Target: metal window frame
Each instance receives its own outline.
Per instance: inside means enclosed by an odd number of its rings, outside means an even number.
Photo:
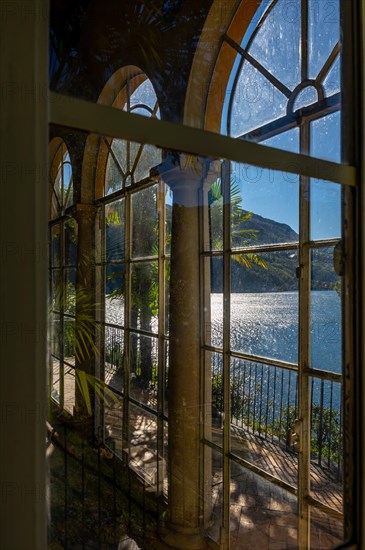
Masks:
[[[228,344],[230,311],[229,275],[230,267],[226,265],[235,251],[231,251],[226,228],[228,212],[229,194],[224,198],[224,239],[223,250],[219,251],[202,249],[204,258],[223,258],[224,276],[224,300],[223,347],[219,348],[211,345],[202,345],[206,351],[223,353],[224,395],[224,413],[223,448],[218,447],[205,438],[205,444],[218,450],[223,454],[224,471],[222,529],[222,543],[225,548],[229,548],[229,536],[226,531],[230,528],[228,512],[230,504],[229,495],[229,459],[243,463],[241,459],[230,453],[229,431],[230,427],[230,391],[225,388],[230,386],[230,369],[227,358],[236,357],[293,370],[298,373],[300,400],[299,417],[301,421],[301,431],[298,468],[299,472],[298,488],[295,492],[298,497],[298,515],[299,519],[298,544],[300,548],[310,548],[310,506],[328,513],[332,517],[344,522],[344,515],[317,500],[311,494],[310,463],[310,428],[311,424],[310,407],[310,387],[314,377],[321,380],[322,386],[325,380],[343,384],[344,379],[343,375],[310,368],[310,311],[311,279],[311,253],[313,249],[336,244],[340,239],[313,241],[310,234],[310,205],[308,199],[312,178],[302,173],[299,178],[300,196],[300,243],[288,243],[240,248],[239,252],[259,252],[275,249],[299,249],[301,270],[299,298],[299,354],[298,365],[292,365],[265,358],[233,352]],[[314,120],[340,110],[341,94],[336,94],[312,106],[307,107],[237,138],[261,141],[291,128],[300,127],[300,152],[309,155],[310,151],[310,123]],[[301,42],[302,46],[302,81],[308,80],[308,0],[303,0],[301,4],[302,14]],[[246,59],[263,74],[267,77],[270,83],[285,94],[274,77],[266,72],[249,54],[227,36],[223,39],[242,56],[239,68],[236,75],[234,87],[236,86],[243,60]],[[325,64],[328,73],[328,64],[333,62],[339,51],[338,43],[331,53]],[[271,475],[271,481],[281,487],[282,481]],[[230,126],[231,99],[228,110],[228,129]],[[247,469],[254,470],[255,466],[246,461]],[[316,80],[323,79],[324,69]],[[348,533],[348,527],[344,535],[346,540]],[[208,242],[207,234],[203,241]],[[204,295],[208,290],[203,288]],[[265,473],[260,474],[266,477]]]
[[[103,254],[96,266],[103,271],[103,290],[105,286],[105,269],[107,265],[124,265],[126,270],[125,279],[124,310],[124,324],[120,325],[106,322],[104,315],[98,324],[102,327],[100,339],[103,347],[105,340],[105,328],[115,328],[122,331],[124,340],[123,348],[125,357],[123,390],[120,395],[123,404],[122,427],[122,437],[123,459],[127,464],[129,453],[129,403],[153,416],[156,420],[157,467],[156,494],[163,494],[164,466],[164,426],[168,419],[165,413],[164,401],[165,397],[166,354],[165,349],[168,338],[166,331],[165,290],[165,267],[169,257],[165,252],[166,231],[165,227],[166,187],[162,181],[157,183],[148,177],[139,182],[123,187],[109,195],[105,195],[94,202],[101,208],[101,238]],[[151,407],[133,397],[130,391],[130,337],[132,333],[137,335],[150,337],[156,341],[158,346],[158,369],[157,402],[156,408]],[[144,262],[156,261],[158,265],[159,295],[159,308],[157,333],[131,326],[131,294],[132,266]],[[132,255],[132,199],[134,195],[152,187],[156,187],[156,207],[158,219],[158,256],[136,257]],[[106,262],[105,251],[105,207],[121,199],[124,199],[124,216],[122,222],[124,229],[124,260],[116,261],[110,260]],[[104,426],[103,407],[101,408],[100,426]],[[111,147],[108,142],[108,150],[115,161],[119,163],[112,151]],[[102,289],[101,294],[101,302],[105,305],[105,295]],[[110,387],[118,395],[118,391]]]
[[[83,130],[92,133],[142,143],[148,143],[164,149],[215,159],[223,159],[235,162],[248,164],[262,168],[268,168],[285,173],[295,174],[352,186],[356,186],[357,180],[356,170],[354,165],[336,163],[300,154],[288,152],[258,144],[232,138],[204,130],[162,120],[147,118],[111,107],[93,103],[50,92],[50,123],[75,129]]]
[[[51,93],[51,119],[53,123],[138,142],[155,144],[160,147],[180,151],[185,151],[192,154],[228,160],[300,175],[305,179],[310,178],[328,180],[349,187],[355,187],[358,183],[359,172],[355,167],[355,162],[349,165],[329,162],[298,154],[285,152],[256,144],[234,139],[193,128],[189,128],[165,121],[149,120],[142,120],[131,113],[124,113],[105,106],[89,104],[83,101],[70,98]]]

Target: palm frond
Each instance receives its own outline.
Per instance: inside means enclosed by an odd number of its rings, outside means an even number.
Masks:
[[[242,253],[240,254],[234,254],[232,255],[232,259],[249,269],[252,269],[253,265],[257,265],[265,269],[268,269],[268,266],[266,262],[261,257],[256,254],[252,253]]]

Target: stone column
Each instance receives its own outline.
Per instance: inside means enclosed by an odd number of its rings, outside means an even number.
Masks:
[[[178,160],[169,158],[157,170],[173,191],[170,291],[170,343],[168,387],[169,421],[169,509],[168,520],[162,531],[162,538],[172,547],[186,550],[205,548],[205,542],[202,534],[203,522],[201,514],[200,443],[200,335],[199,248],[199,191],[205,169],[204,163],[194,157],[180,155]]]
[[[95,311],[94,266],[94,228],[96,213],[96,208],[88,204],[77,204],[74,216],[78,224],[77,249],[76,303],[76,312],[75,329],[79,353],[75,363],[75,367],[91,375],[95,375],[95,354],[93,348],[85,337],[85,330],[95,343]],[[95,426],[95,412],[94,393],[89,384],[88,388],[90,393],[92,415],[88,413],[85,400],[76,384],[75,391],[75,402],[74,419],[81,424],[84,435],[89,439],[93,439]],[[84,335],[84,344],[77,334]]]

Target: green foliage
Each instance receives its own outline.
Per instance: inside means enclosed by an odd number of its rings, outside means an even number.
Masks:
[[[256,411],[254,407],[254,399],[250,401],[244,390],[245,381],[243,377],[232,378],[230,391],[231,397],[231,417],[245,424],[247,428],[257,432],[265,432],[287,442],[288,432],[293,426],[298,414],[296,408],[292,405],[282,408],[280,418],[272,418],[272,414],[267,418],[258,418],[259,399],[256,403]],[[319,403],[312,403],[311,414],[311,448],[312,458],[320,459],[339,464],[342,454],[342,438],[340,418],[340,414],[337,410],[325,406],[321,407]],[[212,410],[223,414],[223,377],[221,371],[212,377]],[[256,395],[259,395],[261,387],[257,384],[255,390]],[[272,400],[269,405],[272,411]]]
[[[76,305],[77,307],[77,324],[73,319],[65,320],[64,327],[64,338],[65,354],[70,356],[74,355],[77,362],[81,362],[91,355],[97,355],[99,351],[95,343],[94,335],[95,331],[100,330],[99,326],[95,321],[92,309],[96,306],[91,303],[88,292],[81,288],[76,291],[72,283],[66,283],[63,295],[60,292],[56,300],[59,304],[62,303],[64,311],[71,315],[76,315]]]
[[[60,289],[54,293],[54,298],[52,304],[53,309],[59,308],[71,315],[75,315],[77,310],[77,322],[73,319],[64,318],[64,355],[67,357],[75,357],[76,365],[81,363],[88,358],[97,356],[99,351],[95,343],[95,336],[100,327],[95,321],[93,312],[97,305],[90,298],[90,293],[81,287],[76,292],[72,283],[68,282],[64,287],[64,290]],[[101,400],[107,403],[111,401],[118,402],[117,397],[104,381],[97,377],[87,373],[83,370],[75,366],[74,370],[76,383],[80,393],[84,400],[87,412],[90,416],[92,413],[92,407],[89,387],[99,396]]]
[[[115,211],[109,213],[107,216],[105,221],[107,225],[120,225],[121,223],[121,218],[119,213],[116,209]]]
[[[258,230],[251,228],[242,228],[242,225],[249,221],[252,217],[252,212],[247,212],[242,209],[242,199],[239,186],[234,179],[231,179],[230,186],[230,204],[231,226],[231,237],[233,246],[245,246],[252,245],[252,242],[257,239]],[[213,250],[218,250],[223,248],[223,218],[224,200],[222,190],[222,183],[219,177],[211,186],[209,191],[208,200],[210,206],[209,210],[210,216],[210,230],[211,246]],[[267,263],[255,253],[233,254],[231,258],[238,263],[249,269],[256,265],[264,269],[268,269]]]
[[[107,385],[106,383],[99,378],[87,373],[81,369],[75,368],[75,377],[77,385],[82,396],[84,400],[87,412],[91,416],[92,412],[92,408],[89,387],[90,386],[94,392],[98,395],[102,402],[104,402],[108,405],[112,402],[118,403],[119,401],[118,397],[114,393]]]

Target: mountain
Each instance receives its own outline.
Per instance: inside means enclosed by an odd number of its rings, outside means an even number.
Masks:
[[[273,292],[294,291],[298,290],[298,280],[296,274],[296,269],[299,264],[298,251],[294,249],[258,253],[257,256],[266,263],[267,269],[260,265],[256,265],[249,256],[237,256],[232,258],[231,271],[231,292]],[[289,226],[252,213],[252,216],[238,227],[238,231],[245,230],[244,235],[237,234],[232,236],[234,246],[244,245],[253,246],[267,244],[298,242],[300,236]],[[333,270],[333,246],[312,250],[312,290],[331,290],[339,278]],[[222,258],[214,257],[211,261],[211,284],[212,292],[223,292],[223,267]],[[245,258],[249,261],[250,268],[242,264]]]

